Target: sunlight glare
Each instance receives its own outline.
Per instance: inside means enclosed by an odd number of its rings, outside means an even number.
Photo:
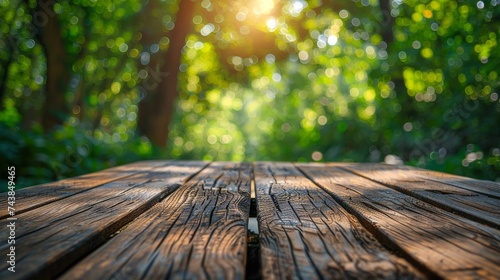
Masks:
[[[258,15],[262,14],[265,15],[271,13],[271,12],[274,8],[275,7],[274,0],[270,1],[271,0],[254,0],[250,2],[253,7],[253,12]]]

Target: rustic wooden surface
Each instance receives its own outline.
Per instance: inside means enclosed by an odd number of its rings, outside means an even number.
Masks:
[[[418,169],[408,168],[399,168],[392,166],[362,164],[364,165],[344,166],[339,167],[368,179],[409,195],[451,212],[460,213],[461,215],[473,220],[500,229],[500,210],[498,196],[491,190],[487,186],[482,188],[481,192],[476,192],[482,184],[475,180],[464,178],[459,181],[455,179],[455,184],[447,184],[440,178],[435,176],[431,173],[425,175]],[[473,190],[471,186],[477,185]],[[453,179],[449,178],[453,183]]]
[[[346,211],[325,192],[302,175],[291,163],[257,163],[255,167],[255,181],[257,192],[257,204],[258,220],[260,227],[262,274],[272,279],[288,279],[292,278],[313,279],[343,279],[347,278],[362,279],[377,279],[422,278],[423,276],[406,261],[389,253],[353,216]]]
[[[268,162],[248,163],[210,163],[195,161],[148,161],[135,163],[69,179],[16,191],[16,273],[8,272],[6,263],[7,242],[0,242],[0,279],[154,279],[158,278],[191,279],[242,279],[260,274],[264,279],[376,279],[416,278],[447,279],[500,279],[500,184],[410,167],[379,164],[332,163],[324,164],[301,164]],[[259,226],[260,262],[247,264],[247,224],[250,210],[257,212]],[[4,192],[0,197],[1,240],[8,240],[6,196]],[[251,185],[255,185],[257,207],[251,207]],[[260,268],[260,271],[246,271],[247,267]]]
[[[246,227],[250,204],[250,181],[251,170],[249,164],[221,163],[213,163],[182,187],[139,217],[119,234],[64,274],[62,279],[108,279],[112,278],[149,279],[183,278],[188,279],[243,279],[245,275],[246,238],[247,234]]]
[[[152,168],[147,171],[122,179],[117,180],[54,202],[16,216],[16,255],[18,271],[14,274],[7,270],[8,265],[5,261],[0,263],[0,279],[9,276],[17,279],[28,278],[50,278],[59,274],[71,264],[94,249],[107,239],[112,234],[139,215],[164,196],[170,193],[207,164],[203,162],[186,162]],[[0,240],[7,240],[8,232],[3,230],[0,234]],[[8,245],[5,241],[0,247],[1,252],[7,251]]]
[[[500,274],[500,232],[496,229],[473,221],[425,202],[389,187],[365,178],[344,169],[341,164],[331,166],[325,165],[301,164],[297,166],[312,180],[321,186],[341,204],[353,214],[383,242],[406,257],[411,262],[416,265],[430,276],[457,279],[487,278],[496,279]],[[348,169],[369,169],[377,166],[367,167],[352,165]],[[497,203],[491,206],[496,212],[500,206],[498,199]],[[434,200],[445,199],[441,196],[437,196]],[[451,193],[460,193],[459,188]]]
[[[113,168],[72,178],[50,183],[34,186],[22,189],[16,191],[16,214],[22,213],[78,193],[89,190],[98,186],[142,172],[145,172],[154,167],[167,164],[167,161],[143,161]],[[7,193],[0,193],[0,205],[7,205]],[[8,217],[7,206],[0,208],[0,219]]]

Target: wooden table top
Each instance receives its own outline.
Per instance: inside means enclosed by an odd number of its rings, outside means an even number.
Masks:
[[[7,193],[0,194],[0,215],[3,223],[0,232],[2,260],[0,264],[0,279],[157,279],[161,278],[274,279],[395,279],[399,278],[500,279],[500,184],[410,167],[379,164],[258,162],[246,163],[187,161],[143,161],[42,185],[16,190],[15,216],[9,215]],[[15,233],[15,272],[9,271],[9,254],[14,246],[6,241]],[[258,235],[248,231],[250,213],[257,213]],[[15,231],[6,227],[15,224]]]

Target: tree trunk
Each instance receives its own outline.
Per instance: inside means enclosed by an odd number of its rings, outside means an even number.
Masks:
[[[3,66],[3,70],[2,75],[0,79],[0,110],[4,108],[4,99],[6,88],[8,73],[9,67],[13,60],[15,53],[14,54],[15,51],[8,39],[7,41],[7,46],[9,54],[9,56],[7,60]],[[10,36],[12,35],[8,35],[6,36]]]
[[[391,7],[390,0],[380,0],[379,2],[380,8],[383,18],[381,24],[381,31],[380,33],[383,39],[387,44],[389,47],[389,44],[393,43],[394,39],[393,30],[394,23],[394,19],[391,14]]]
[[[4,100],[6,89],[8,74],[9,67],[13,61],[15,56],[18,49],[18,38],[14,38],[13,32],[14,26],[16,22],[17,16],[17,12],[21,6],[22,2],[20,1],[14,10],[16,14],[13,18],[9,25],[9,30],[6,34],[6,38],[5,42],[7,46],[7,52],[9,55],[6,62],[2,66],[2,75],[0,79],[0,110],[4,108]]]
[[[52,129],[54,126],[62,124],[67,113],[67,108],[65,100],[65,91],[70,79],[70,71],[68,71],[68,59],[57,16],[53,9],[54,1],[52,0],[45,1],[39,0],[33,14],[32,21],[38,32],[37,36],[44,49],[47,61],[46,99],[42,108],[42,125],[45,131]]]
[[[192,27],[192,20],[195,7],[195,3],[189,0],[180,0],[178,13],[174,29],[169,32],[170,45],[163,59],[163,64],[158,72],[152,68],[148,67],[149,76],[145,82],[145,86],[147,91],[145,96],[139,104],[138,125],[139,130],[148,137],[153,144],[160,147],[165,147],[168,136],[168,127],[173,115],[174,107],[174,103],[178,95],[177,86],[178,73],[180,64],[181,52],[185,44],[185,39]]]
[[[383,15],[383,20],[380,34],[387,45],[387,51],[389,56],[396,56],[394,49],[394,19],[391,14],[391,0],[380,0],[380,9]],[[394,62],[394,65],[390,65],[391,68],[390,73],[392,80],[394,84],[394,90],[401,105],[406,109],[413,108],[412,104],[413,100],[408,95],[406,86],[404,82],[401,66]],[[408,120],[401,118],[402,124]]]

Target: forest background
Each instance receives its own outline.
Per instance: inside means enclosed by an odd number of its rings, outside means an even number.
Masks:
[[[340,161],[400,163],[483,179],[500,181],[500,131],[499,68],[500,1],[426,0],[309,0],[275,1],[269,0],[201,1],[177,0],[0,0],[0,164],[6,175],[7,166],[16,166],[16,186],[22,187],[86,173],[143,159],[159,158],[246,161],[264,160],[285,161]]]

